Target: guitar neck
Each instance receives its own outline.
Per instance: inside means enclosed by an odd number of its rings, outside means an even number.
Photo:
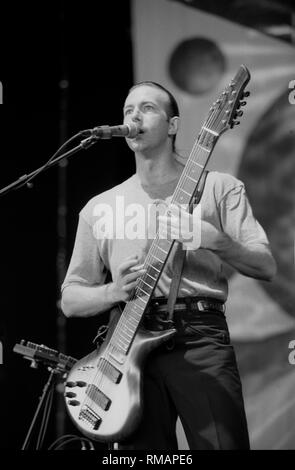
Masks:
[[[250,73],[245,65],[241,65],[233,79],[213,104],[197,138],[175,190],[171,202],[182,205],[191,209],[199,181],[206,167],[215,145],[220,135],[228,129],[239,123],[235,118],[240,116],[244,113],[239,108],[247,103],[240,100],[250,95],[243,91],[250,79]],[[144,264],[146,270],[145,274],[140,277],[133,297],[126,305],[111,339],[111,345],[118,355],[127,353],[151,298],[175,241],[161,239],[157,234],[151,245]]]
[[[120,354],[127,354],[132,341],[155,289],[173,246],[175,241],[161,238],[157,234],[151,245],[145,260],[144,266],[146,270],[145,274],[140,277],[135,293],[134,298],[127,303],[119,321],[110,343]],[[211,155],[218,136],[203,126],[197,142],[193,148],[172,197],[172,203],[180,204],[189,207],[193,201],[198,184]]]

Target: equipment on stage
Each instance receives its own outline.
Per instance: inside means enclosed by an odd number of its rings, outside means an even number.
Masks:
[[[25,359],[31,360],[31,367],[37,368],[38,364],[42,364],[48,367],[53,368],[58,372],[69,372],[72,367],[77,361],[77,360],[70,356],[65,355],[60,353],[59,352],[44,345],[39,345],[28,341],[22,340],[20,344],[16,344],[13,349],[14,352],[23,355]]]
[[[56,377],[60,375],[65,378],[77,360],[71,356],[67,356],[59,352],[44,345],[39,345],[28,341],[22,340],[21,343],[17,343],[13,349],[14,352],[21,355],[26,359],[31,361],[31,367],[36,368],[40,365],[46,366],[50,373],[48,380],[44,387],[41,397],[23,445],[21,450],[28,450],[30,445],[32,434],[43,406],[43,414],[35,448],[36,450],[40,450],[42,448],[46,432],[51,409],[53,400],[53,394],[56,382]],[[85,438],[84,440],[77,436],[72,436],[68,439],[75,440],[80,440],[85,447]],[[65,440],[66,436],[63,436],[63,444],[69,440]]]

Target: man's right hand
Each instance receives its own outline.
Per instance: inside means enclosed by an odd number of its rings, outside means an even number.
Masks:
[[[137,283],[137,279],[146,272],[146,269],[143,269],[143,264],[138,264],[138,256],[134,255],[133,256],[126,258],[122,263],[117,269],[117,273],[113,282],[109,284],[108,288],[108,292],[109,298],[112,302],[122,302],[120,301],[128,302],[132,295]]]

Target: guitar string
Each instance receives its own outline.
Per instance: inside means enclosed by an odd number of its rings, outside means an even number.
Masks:
[[[100,389],[103,385],[105,380],[105,373],[107,372],[107,368],[110,367],[106,362],[103,362],[101,367],[97,370],[92,383],[95,383]],[[112,338],[115,343],[120,337],[120,330],[122,330],[122,324],[126,323],[126,320],[128,316],[128,310],[126,314],[125,308],[118,322],[112,335]],[[146,259],[144,265],[145,266],[147,265],[152,266],[152,262],[151,262],[154,257],[154,255],[157,251],[157,243],[159,242],[159,238],[158,234],[157,234]],[[107,359],[109,354],[115,351],[118,347],[114,344],[110,343],[107,346],[103,356],[98,359]],[[196,142],[189,158],[188,165],[191,158],[195,158],[198,152],[202,154],[204,151],[198,147]],[[91,408],[91,404],[96,401],[86,395],[84,401],[82,405],[87,405]],[[140,289],[137,287],[133,296],[130,300],[130,302],[134,301],[136,305],[136,299],[140,296]],[[180,190],[181,182],[179,182],[176,189],[174,195],[176,200]],[[187,167],[186,165],[180,179],[183,181],[186,177],[184,174]],[[128,302],[130,311],[137,314],[139,313],[132,311],[132,308]],[[118,348],[123,349],[123,353],[125,348]],[[194,165],[192,162],[190,165]],[[143,284],[142,282],[140,288]],[[96,365],[99,366],[99,363]],[[140,323],[136,321],[136,323]]]
[[[173,202],[178,199],[183,181],[187,179],[188,174],[190,174],[192,169],[195,165],[199,153],[200,155],[204,154],[204,150],[199,147],[199,139],[205,134],[205,139],[208,132],[203,130],[204,126],[210,128],[211,124],[210,120],[214,121],[214,112],[211,112],[202,127],[200,134],[194,143],[193,148],[189,157],[187,164],[185,167],[178,183],[172,199]],[[100,387],[102,386],[105,378],[105,373],[107,369],[107,363],[104,362],[100,370],[96,372],[93,382],[94,382]],[[159,237],[157,232],[156,238],[153,243],[144,264],[153,267],[152,263],[150,261],[153,256],[157,251],[157,245],[159,242]],[[112,335],[113,340],[121,335],[117,332],[122,330],[122,324],[124,324],[124,316],[127,321],[128,312],[124,314],[125,308]],[[140,288],[137,288],[143,286],[140,278],[139,282],[131,301],[136,301],[140,294]],[[107,357],[109,353],[115,350],[117,346],[109,344],[106,349],[103,358]],[[83,404],[88,404],[95,402],[87,394]],[[198,182],[204,170],[203,168],[198,180]],[[96,379],[100,374],[100,380]],[[207,161],[209,158],[210,154],[208,154]],[[165,260],[160,263],[163,264]],[[130,309],[132,313],[132,308],[130,308]],[[132,336],[134,336],[134,332]]]
[[[179,180],[178,184],[173,195],[171,203],[173,203],[181,199],[181,193],[183,193],[182,189],[183,185],[183,181],[187,181],[187,176],[193,173],[193,167],[195,170],[196,161],[199,158],[195,158],[198,152],[202,154],[207,150],[200,149],[199,142],[200,138],[196,139],[196,140],[186,165]],[[149,254],[152,256],[147,256],[145,264],[151,265],[152,264],[147,262],[149,258],[153,257],[153,254],[157,252],[159,239],[158,232],[157,234],[154,245],[156,245],[155,248],[151,247]],[[203,128],[208,126],[212,126],[210,119],[213,113],[211,113],[206,120],[200,133],[201,138],[202,131],[206,136],[207,131],[204,132]],[[199,176],[196,181],[199,182],[202,174],[206,166],[206,163]],[[139,278],[139,287],[144,288],[144,285],[140,284],[142,278]],[[198,183],[196,183],[194,190],[195,190]],[[208,154],[207,161],[210,155]],[[190,196],[190,201],[193,196]],[[151,295],[148,292],[147,295]],[[152,252],[154,248],[154,253]]]
[[[202,154],[202,153],[196,143],[193,150],[190,158],[193,162],[198,152]],[[101,379],[99,384],[96,380],[96,382],[98,386],[99,386],[103,385],[104,373],[105,371],[106,373],[107,364],[105,364],[105,366],[100,369],[101,375]],[[176,190],[174,195],[173,200],[177,200],[180,192],[181,191],[180,187],[182,186],[181,182],[178,186],[179,186]],[[185,180],[187,178],[187,174],[190,173],[186,166],[183,172],[181,180]],[[118,329],[121,330],[118,327],[116,332],[115,330],[114,333],[113,338],[114,338],[119,335],[118,334]],[[193,168],[194,164],[195,163],[190,163],[189,159],[188,166]],[[87,400],[87,405],[90,401],[93,402],[93,399],[89,399],[91,400]],[[156,246],[153,251],[156,252],[157,248]],[[153,258],[153,254],[152,253],[149,258]],[[95,379],[99,373],[97,370],[96,376]],[[136,300],[136,294],[133,299]],[[138,294],[138,290],[140,289],[137,289],[137,296]],[[147,264],[151,265],[151,262]],[[196,149],[197,147],[197,151],[196,153]],[[121,323],[125,323],[123,322],[121,321]],[[106,349],[106,353],[108,352]]]
[[[191,174],[193,168],[194,168],[199,156],[203,154],[206,150],[200,148],[199,141],[203,137],[206,139],[210,133],[203,127],[210,129],[214,120],[219,124],[220,120],[220,117],[218,122],[219,111],[216,117],[213,109],[209,114],[202,127],[198,137],[195,141],[186,165],[182,173],[172,198],[172,202],[177,201],[180,193],[183,181],[187,179],[188,174]],[[135,301],[140,297],[140,290],[138,287],[144,287],[141,279],[139,278],[138,286],[135,288],[134,294],[124,309],[112,335],[113,340],[120,337],[120,328],[122,331],[122,324],[128,320],[128,306],[132,313],[132,307],[130,307],[130,302]],[[151,261],[158,249],[157,245],[159,242],[159,236],[157,232],[143,266],[149,265],[148,266],[153,268]],[[105,377],[104,371],[105,373],[109,364],[103,363],[101,369],[96,372],[93,382],[97,383],[98,387],[102,387]],[[104,355],[100,358],[108,358],[106,357],[118,347],[110,342],[107,346]],[[87,394],[83,404],[87,404],[95,402]],[[203,169],[201,171],[198,181],[198,183],[206,166],[206,162]],[[165,259],[161,261],[161,264],[165,264],[166,256]],[[211,152],[211,150],[207,157],[208,162]],[[100,376],[100,380],[96,381],[98,376]],[[127,313],[124,312],[127,307]],[[146,293],[149,297],[151,294]],[[124,348],[122,353],[125,353]],[[133,332],[132,339],[134,336]],[[140,323],[140,320],[137,325]]]
[[[199,137],[194,144],[191,154],[186,165],[179,181],[177,187],[173,196],[172,201],[178,200],[179,194],[181,190],[182,182],[187,179],[187,175],[191,173],[190,169],[194,166],[195,158],[199,152],[200,154],[204,153],[204,150],[199,148],[199,143],[198,145]],[[156,244],[154,241],[155,248],[152,244],[150,254],[145,261],[145,265],[153,266],[152,263],[148,262],[150,258],[153,258],[153,251],[156,252],[159,238],[157,233],[156,240]],[[119,325],[122,331],[122,322],[124,325],[124,319],[122,319],[123,313],[113,333],[112,338],[119,337],[118,330],[120,330]],[[100,386],[103,385],[104,377],[105,377],[104,372],[106,372],[107,364],[104,365],[100,371],[100,383],[95,382]],[[137,297],[139,294],[140,283],[141,279],[139,281],[139,288],[136,289],[132,300],[136,301]],[[213,119],[214,113],[211,113],[211,116],[205,121],[205,127],[209,127],[210,123],[210,118]],[[105,356],[107,356],[108,350],[114,349],[114,346],[111,348],[109,344],[105,352]],[[91,397],[87,397],[88,399],[83,401],[87,403],[95,401],[92,399],[88,400]],[[203,128],[200,133],[200,137],[202,138]],[[99,373],[97,370],[95,378],[96,379]],[[129,316],[126,313],[125,317]],[[160,263],[163,264],[165,260]],[[208,159],[210,155],[208,155]],[[206,138],[206,131],[205,136]]]
[[[177,201],[182,192],[181,188],[183,185],[183,181],[187,180],[188,175],[192,173],[192,168],[195,168],[196,161],[198,156],[197,153],[202,154],[205,150],[201,149],[199,143],[200,137],[202,137],[202,133],[207,134],[209,133],[202,128],[212,126],[211,120],[214,120],[213,116],[214,112],[211,112],[205,121],[200,132],[199,137],[195,141],[193,148],[183,171],[181,175],[178,183],[174,192],[171,203]],[[145,264],[151,264],[146,262],[149,258],[153,257],[153,249],[155,250],[154,253],[156,253],[158,243],[159,239],[158,232],[146,259]],[[197,181],[198,183],[205,168],[206,163],[203,168]],[[139,283],[142,281],[139,277]],[[157,245],[154,249],[153,245]],[[197,183],[196,184],[194,190],[196,189]],[[145,286],[140,285],[141,288]],[[208,159],[210,155],[206,158]]]
[[[173,200],[177,200],[177,195],[179,191],[179,187],[178,186],[181,186],[180,181],[187,178],[188,174],[190,174],[189,168],[193,168],[195,162],[194,158],[196,157],[199,150],[199,140],[198,138],[194,145],[191,153],[189,157],[188,163],[185,167],[180,179],[179,184],[178,184],[175,192],[173,196]],[[123,313],[113,333],[112,337],[116,338],[116,334],[118,336],[117,332],[120,321],[124,315],[124,310]],[[214,113],[212,112],[206,122],[205,120],[206,126],[207,127],[209,128],[208,122],[210,125],[210,119],[214,119]],[[137,296],[140,294],[137,288],[137,290],[134,295],[132,300],[137,300]],[[217,116],[216,123],[220,123],[221,117],[219,113]],[[105,376],[101,375],[101,384]],[[111,349],[110,345],[108,345],[106,350]],[[128,310],[127,308],[126,319],[127,319],[128,314]],[[112,349],[116,348],[116,346],[112,345]],[[236,98],[234,102],[235,103],[239,100]],[[212,151],[208,155],[208,160]],[[197,147],[197,152],[195,149],[196,145]],[[161,262],[165,264],[165,260]],[[151,257],[153,256],[148,256],[147,259]],[[146,259],[145,264],[148,263]],[[96,376],[99,375],[97,371]],[[202,133],[202,131],[201,130],[200,137]],[[157,243],[158,241],[158,237],[156,237],[157,239]],[[92,402],[95,400],[89,400]],[[205,132],[205,136],[206,138],[206,134]],[[202,175],[200,175],[199,180],[201,176]],[[157,247],[156,245],[155,250]],[[148,264],[151,265],[152,267],[152,264]],[[229,88],[228,86],[227,89]],[[205,164],[204,167],[206,166]],[[201,173],[202,174],[203,170]]]

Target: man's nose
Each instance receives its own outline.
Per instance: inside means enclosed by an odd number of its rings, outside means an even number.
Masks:
[[[141,113],[139,109],[137,108],[135,108],[132,113],[132,117],[131,115],[132,121],[137,122],[141,120]]]

